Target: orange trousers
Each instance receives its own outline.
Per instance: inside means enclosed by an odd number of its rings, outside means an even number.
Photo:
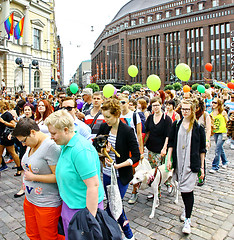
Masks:
[[[58,221],[61,214],[61,211],[62,205],[58,206],[60,207],[39,207],[29,202],[25,196],[24,205],[24,209],[26,225],[26,233],[30,240],[61,240],[65,239],[65,237],[60,235],[58,235]]]

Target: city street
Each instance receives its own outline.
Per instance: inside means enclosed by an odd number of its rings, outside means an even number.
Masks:
[[[234,163],[233,159],[234,151],[225,143],[224,147],[229,161],[229,165],[227,169],[220,169],[218,173],[214,174],[207,173],[207,178],[204,186],[195,188],[195,200],[194,209],[192,215],[192,234],[186,236],[181,233],[181,229],[183,224],[179,219],[182,209],[182,201],[180,196],[178,205],[174,205],[174,197],[168,194],[164,185],[162,188],[162,197],[160,201],[160,206],[157,208],[154,219],[149,219],[152,204],[152,200],[147,200],[148,191],[140,191],[137,203],[133,205],[129,205],[127,201],[131,193],[132,187],[130,186],[124,200],[125,209],[136,238],[138,240],[144,240],[155,239],[159,240],[170,239],[192,239],[196,240],[211,239],[219,240],[224,239],[229,240],[234,239],[234,174],[233,176]],[[14,240],[19,239],[28,239],[25,232],[25,225],[23,209],[23,197],[16,199],[12,196],[20,189],[20,177],[14,177],[15,170],[10,169],[15,163],[9,163],[7,171],[1,172],[0,185],[0,239]],[[214,156],[214,141],[212,141],[212,146],[210,152],[207,157],[207,168],[210,169],[212,160]]]

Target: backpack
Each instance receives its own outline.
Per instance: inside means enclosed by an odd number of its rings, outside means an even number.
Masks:
[[[138,112],[136,113],[135,111],[133,115],[133,120],[135,128],[136,129],[137,129],[136,124],[137,126],[136,121],[136,114],[138,113],[139,117],[140,116],[142,128],[142,133],[145,133],[145,124],[146,120],[145,116],[143,112]]]

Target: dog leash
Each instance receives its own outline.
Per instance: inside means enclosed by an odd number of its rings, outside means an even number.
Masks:
[[[162,176],[161,172],[158,168],[158,165],[155,169],[154,175],[150,177],[147,183],[150,188],[157,174],[158,170],[159,170],[160,176],[159,186],[161,184]]]

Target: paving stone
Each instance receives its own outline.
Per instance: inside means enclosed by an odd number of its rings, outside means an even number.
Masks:
[[[221,240],[225,239],[225,238],[228,234],[228,232],[222,229],[218,229],[218,231],[213,235],[213,239],[216,240]]]

